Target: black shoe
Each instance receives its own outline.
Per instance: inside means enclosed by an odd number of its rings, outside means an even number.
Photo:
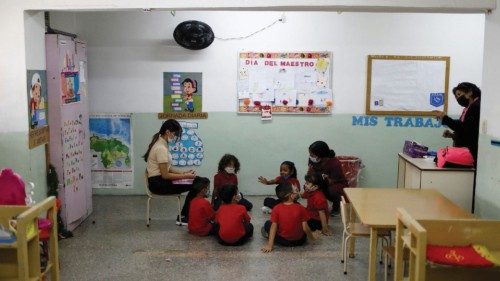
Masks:
[[[176,223],[176,225],[181,226],[187,226],[188,224],[188,220],[185,216],[181,216],[181,220],[179,220],[179,216],[177,216]]]

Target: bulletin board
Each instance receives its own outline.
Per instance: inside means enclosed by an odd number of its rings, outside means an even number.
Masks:
[[[239,56],[237,87],[238,113],[260,113],[262,108],[271,107],[272,112],[276,114],[331,114],[333,106],[332,81],[331,82],[332,56],[330,52],[307,52],[277,53],[241,52]]]
[[[432,112],[436,110],[447,112],[447,107],[449,80],[450,57],[426,56],[400,56],[378,55],[368,55],[367,80],[366,114],[377,115],[410,115],[427,116],[436,115]]]

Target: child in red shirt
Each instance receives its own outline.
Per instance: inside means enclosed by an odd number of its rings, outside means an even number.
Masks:
[[[207,200],[210,182],[209,178],[201,177],[196,177],[193,182],[193,186],[192,190],[196,193],[196,197],[191,200],[189,208],[188,229],[189,233],[199,236],[206,236],[213,233],[213,220],[215,214],[209,201]]]
[[[258,179],[259,182],[267,185],[278,184],[276,187],[276,194],[280,193],[278,189],[279,184],[286,183],[290,183],[295,193],[300,193],[300,184],[297,178],[297,171],[293,162],[289,161],[284,161],[280,166],[280,175],[274,179],[269,180],[262,176],[261,175]],[[276,205],[280,203],[280,200],[272,197],[268,197],[264,199],[264,205],[261,210],[265,213],[271,213],[271,211]]]
[[[238,180],[236,175],[240,169],[240,164],[238,159],[233,155],[229,154],[225,154],[220,160],[218,166],[218,171],[214,178],[214,188],[212,196],[212,205],[214,210],[218,210],[219,206],[221,205],[222,201],[219,197],[219,192],[220,188],[224,185],[233,185],[238,186]],[[252,209],[253,205],[250,201],[246,200],[240,192],[239,194],[239,198],[237,203],[244,206],[248,212]]]
[[[219,191],[219,195],[224,204],[221,205],[215,216],[216,229],[216,233],[215,233],[220,244],[230,246],[236,246],[243,245],[253,234],[253,226],[250,222],[251,219],[244,206],[237,204],[238,190],[235,185],[223,185]]]
[[[328,204],[325,196],[321,190],[327,185],[327,183],[320,173],[312,173],[305,176],[304,192],[302,194],[302,198],[307,199],[307,209],[309,213],[310,219],[308,222],[309,227],[314,231],[320,229],[323,235],[331,236],[332,234],[328,226]]]
[[[310,218],[306,209],[301,205],[294,202],[295,199],[298,194],[294,192],[291,184],[284,182],[286,183],[279,184],[278,198],[280,198],[281,202],[275,206],[271,215],[271,220],[268,220],[262,228],[262,233],[265,238],[269,237],[268,244],[261,250],[266,253],[271,251],[275,242],[283,246],[298,246],[302,245],[306,242],[307,238],[315,240],[316,238],[311,231],[307,223]]]

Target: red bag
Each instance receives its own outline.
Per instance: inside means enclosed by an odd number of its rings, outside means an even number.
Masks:
[[[0,173],[0,205],[26,205],[26,198],[25,185],[22,179],[18,174],[14,173],[12,169],[8,168],[4,168]]]
[[[437,166],[441,168],[444,167],[474,167],[474,161],[473,157],[468,148],[464,147],[446,147],[438,149],[437,158]]]

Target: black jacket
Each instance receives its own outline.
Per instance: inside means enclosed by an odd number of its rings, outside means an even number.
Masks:
[[[475,161],[475,166],[477,163],[478,143],[480,119],[480,99],[478,99],[472,103],[465,114],[464,121],[455,120],[446,115],[443,117],[442,124],[447,126],[454,131],[455,135],[454,140],[454,146],[459,147],[468,147]]]

